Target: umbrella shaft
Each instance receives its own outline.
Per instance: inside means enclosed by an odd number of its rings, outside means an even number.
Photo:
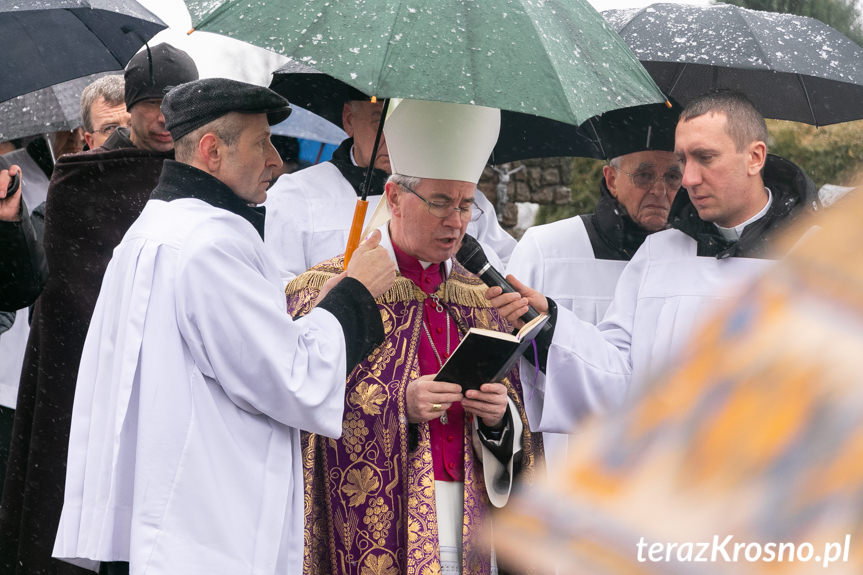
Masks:
[[[344,261],[344,268],[346,271],[353,253],[359,245],[360,237],[362,231],[366,213],[368,206],[368,202],[364,199],[359,199],[358,198],[345,252]],[[386,201],[384,198],[382,201]]]
[[[389,98],[384,99],[384,100],[379,123],[377,130],[369,164],[366,171],[365,178],[362,189],[361,200],[364,201],[366,200],[371,182],[371,176],[373,172],[385,120],[390,100]]]

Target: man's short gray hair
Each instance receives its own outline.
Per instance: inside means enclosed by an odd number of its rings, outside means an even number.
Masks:
[[[735,144],[737,152],[742,152],[751,142],[760,141],[767,143],[768,133],[765,120],[761,114],[744,94],[727,89],[709,92],[690,101],[680,115],[679,123],[710,113],[722,112],[726,118],[726,132]]]
[[[245,125],[246,115],[238,112],[231,112],[196,129],[175,141],[174,146],[176,160],[186,163],[192,163],[198,144],[203,136],[208,133],[213,133],[229,147],[234,146]]]
[[[82,120],[82,124],[86,132],[92,133],[95,128],[92,122],[91,107],[101,98],[110,106],[116,106],[124,104],[125,90],[125,84],[123,75],[104,75],[88,85],[82,92],[80,101]]]
[[[418,187],[422,180],[422,178],[394,173],[388,177],[388,181],[414,190]]]

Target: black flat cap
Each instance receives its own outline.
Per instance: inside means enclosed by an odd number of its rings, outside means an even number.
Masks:
[[[286,119],[291,111],[289,103],[286,99],[267,88],[224,78],[206,78],[181,85],[169,91],[162,101],[161,110],[165,117],[166,126],[174,141],[198,128],[207,124],[231,112],[266,114],[269,125],[274,125]]]
[[[163,98],[165,94],[170,88],[199,79],[197,67],[191,57],[185,52],[163,42],[151,48],[147,46],[133,57],[127,65],[124,73],[125,85],[125,102],[127,110],[131,110],[134,105],[142,100],[154,98]]]
[[[676,124],[682,108],[673,100],[670,108],[665,104],[651,104],[613,110],[600,116],[598,131],[604,157],[610,159],[632,153],[651,150],[666,151],[673,151]]]

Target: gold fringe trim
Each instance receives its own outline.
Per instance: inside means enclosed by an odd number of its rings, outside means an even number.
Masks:
[[[480,280],[471,274],[466,274],[461,266],[455,265],[448,280],[439,288],[437,295],[446,303],[454,303],[461,306],[479,308],[488,308],[492,306],[484,295],[487,288]],[[342,256],[337,256],[312,268],[290,281],[285,289],[285,293],[289,296],[302,290],[320,290],[325,282],[342,271]],[[392,303],[410,301],[423,301],[428,297],[415,283],[398,274],[395,281],[388,291],[376,299],[376,303]]]
[[[323,271],[318,271],[313,268],[296,277],[288,283],[285,289],[285,294],[289,296],[302,290],[307,289],[319,291],[323,286],[326,281],[337,274]]]

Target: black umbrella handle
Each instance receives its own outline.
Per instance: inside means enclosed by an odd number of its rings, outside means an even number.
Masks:
[[[366,170],[365,179],[362,188],[361,200],[366,201],[371,182],[371,177],[373,172],[378,149],[387,112],[390,101],[390,98],[384,98],[383,106],[379,123],[377,130],[369,164]]]
[[[12,176],[8,185],[6,195],[6,199],[11,198],[20,188],[20,172]]]

